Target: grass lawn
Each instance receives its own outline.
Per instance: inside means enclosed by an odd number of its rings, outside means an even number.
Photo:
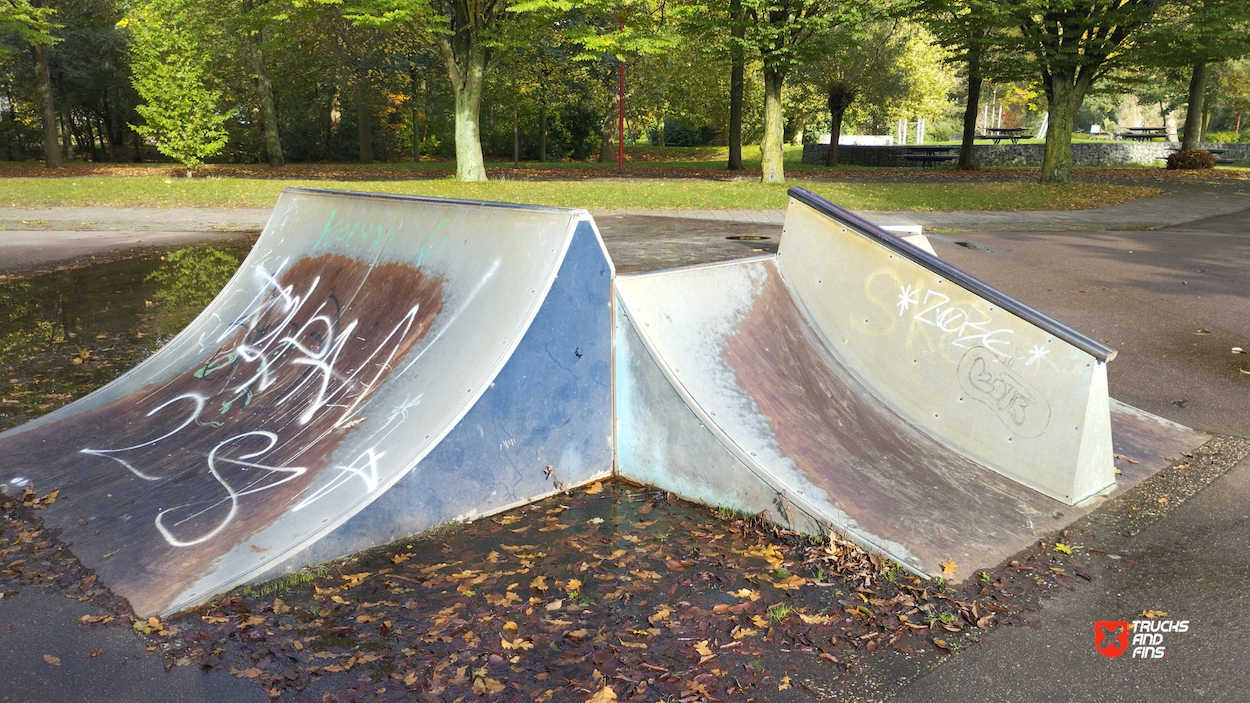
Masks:
[[[0,206],[19,207],[94,206],[123,207],[271,207],[284,187],[297,186],[599,209],[778,209],[787,206],[786,185],[683,179],[619,179],[518,181],[498,180],[482,183],[463,183],[452,180],[303,180],[228,178],[170,179],[152,176],[57,179],[22,178],[4,179]],[[1010,182],[898,183],[838,183],[796,180],[791,183],[801,185],[845,208],[862,210],[1063,210],[1101,207],[1159,194],[1155,188],[1078,182],[1060,185]]]
[[[788,185],[801,185],[844,207],[857,210],[1068,210],[1107,206],[1161,193],[1157,188],[1084,182],[1059,185],[975,179],[950,181],[915,169],[875,169],[889,180],[855,181],[863,169],[800,164],[801,147],[786,147],[787,185],[766,185],[753,180],[749,171],[738,180],[728,180],[724,167],[728,147],[630,147],[626,178],[615,178],[615,164],[577,162],[524,164],[512,180],[510,164],[490,163],[493,181],[461,184],[446,175],[455,165],[447,161],[385,164],[298,164],[273,172],[262,166],[208,166],[193,180],[175,176],[179,169],[171,164],[84,164],[45,175],[36,163],[0,163],[0,207],[104,206],[109,207],[271,207],[283,187],[296,186],[587,208],[659,210],[784,209]],[[758,169],[759,150],[757,146],[743,148],[744,168]]]

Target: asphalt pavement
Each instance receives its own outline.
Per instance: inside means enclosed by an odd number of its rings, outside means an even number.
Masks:
[[[1217,434],[1250,437],[1250,355],[1233,353],[1233,348],[1250,349],[1250,185],[1233,181],[1179,186],[1165,196],[1099,210],[1056,213],[862,213],[874,220],[925,224],[939,256],[1120,350],[1108,369],[1112,396],[1179,423]],[[888,660],[869,660],[839,699],[909,701],[1242,701],[1250,699],[1250,640],[1242,614],[1250,594],[1250,464],[1247,459],[1139,532],[1117,536],[1118,557],[1134,567],[1105,573],[1046,602],[1030,628],[995,628],[970,648],[899,678]],[[87,630],[74,621],[87,607],[40,589],[23,587],[20,595],[0,601],[0,700],[264,700],[258,686],[221,672],[205,674],[192,666],[163,670],[160,657],[123,629]],[[111,253],[236,238],[263,225],[268,213],[262,210],[176,210],[56,208],[41,210],[1,209],[0,275],[40,270]],[[782,232],[775,212],[743,211],[724,213],[595,212],[609,250],[622,273],[755,255],[774,250]],[[1165,635],[1166,659],[1106,658],[1095,649],[1095,621],[1128,620],[1148,610],[1169,613],[1156,619],[1188,620],[1188,632]],[[1123,511],[1131,496],[1099,509]],[[56,655],[62,665],[51,666],[41,655]]]

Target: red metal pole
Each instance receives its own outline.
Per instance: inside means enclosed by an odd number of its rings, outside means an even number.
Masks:
[[[624,121],[625,117],[624,80],[624,61],[618,59],[618,101],[619,105],[618,126],[618,173],[623,173],[624,169]]]

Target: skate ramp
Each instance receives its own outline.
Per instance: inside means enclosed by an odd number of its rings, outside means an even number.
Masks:
[[[1117,493],[1149,473],[1144,467],[1116,485],[1113,453],[1135,456],[1193,448],[1207,437],[1139,412],[1117,412],[1116,425],[1128,441],[1114,445],[1104,365],[1115,352],[800,189],[794,189],[779,254],[735,262],[617,278],[617,465],[620,475],[703,502],[749,511],[808,532],[831,528],[893,558],[914,572],[962,579],[973,565],[993,565],[1098,503],[1091,496]]]
[[[188,328],[148,360],[104,388],[54,413],[0,435],[0,487],[11,493],[31,484],[61,495],[42,515],[81,560],[143,615],[171,613],[269,571],[342,555],[451,520],[497,511],[611,473],[609,260],[590,218],[584,211],[287,189],[252,252],[222,293]]]

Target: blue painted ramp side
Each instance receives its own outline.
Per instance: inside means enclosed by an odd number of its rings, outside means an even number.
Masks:
[[[612,268],[590,220],[580,221],[549,294],[519,345],[482,397],[437,447],[385,493],[335,531],[283,565],[283,571],[324,561],[421,532],[444,522],[494,513],[559,492],[556,483],[572,486],[611,475],[611,322],[609,300]]]

